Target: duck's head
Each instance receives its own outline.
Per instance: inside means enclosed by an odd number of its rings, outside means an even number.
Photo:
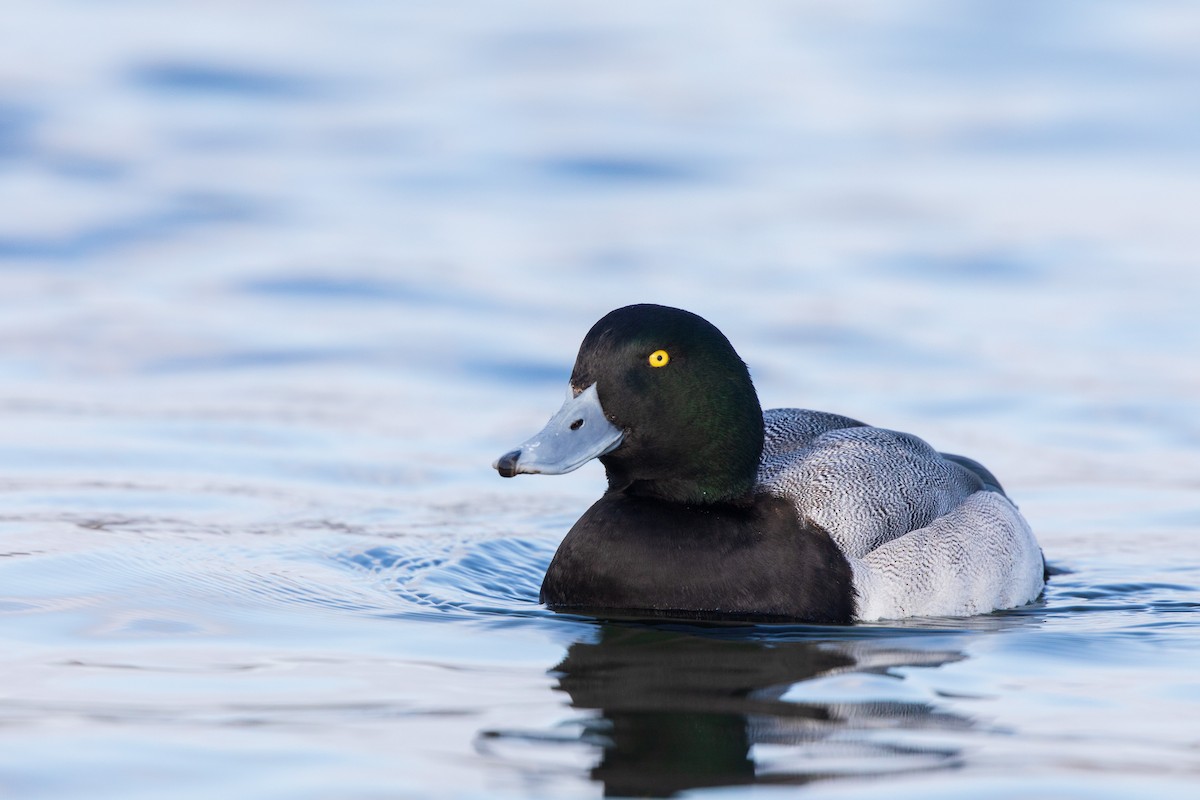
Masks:
[[[747,369],[725,336],[709,322],[688,311],[644,303],[618,309],[601,318],[584,337],[571,377],[569,398],[542,431],[492,464],[504,478],[521,473],[563,474],[598,456],[607,469],[610,490],[684,503],[738,502],[750,496],[763,446],[763,415]]]

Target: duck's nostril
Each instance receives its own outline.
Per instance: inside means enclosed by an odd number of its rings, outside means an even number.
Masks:
[[[569,426],[572,431],[577,430],[584,425],[584,419],[577,419]]]

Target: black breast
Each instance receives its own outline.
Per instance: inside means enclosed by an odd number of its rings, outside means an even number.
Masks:
[[[609,610],[697,618],[758,618],[835,623],[849,623],[855,610],[850,566],[825,530],[801,524],[790,501],[770,495],[758,495],[750,505],[686,505],[617,493],[606,494],[578,520],[560,546],[546,574],[541,591],[541,601],[556,609]]]

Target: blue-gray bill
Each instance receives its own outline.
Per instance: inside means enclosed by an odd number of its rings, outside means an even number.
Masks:
[[[592,384],[582,392],[568,399],[541,431],[523,443],[516,449],[505,454],[494,462],[493,466],[502,477],[513,477],[518,473],[541,474],[562,474],[573,471],[592,459],[605,455],[619,446],[624,434],[608,420],[598,397],[596,385]]]

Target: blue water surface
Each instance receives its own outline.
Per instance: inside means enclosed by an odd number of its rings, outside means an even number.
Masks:
[[[1200,781],[1200,371],[1200,229],[1195,220],[1200,187],[1200,8],[1179,2],[603,3],[82,2],[15,0],[0,27],[0,716],[0,796],[27,798],[292,798],[696,796],[1192,798]],[[721,326],[749,365],[764,405],[823,408],[905,431],[987,463],[1028,517],[1056,574],[1033,606],[984,616],[848,626],[693,624],[557,615],[537,604],[540,579],[563,533],[605,486],[596,463],[567,476],[500,481],[490,461],[535,431],[560,404],[579,340],[594,320],[617,305],[648,301],[684,306]]]

